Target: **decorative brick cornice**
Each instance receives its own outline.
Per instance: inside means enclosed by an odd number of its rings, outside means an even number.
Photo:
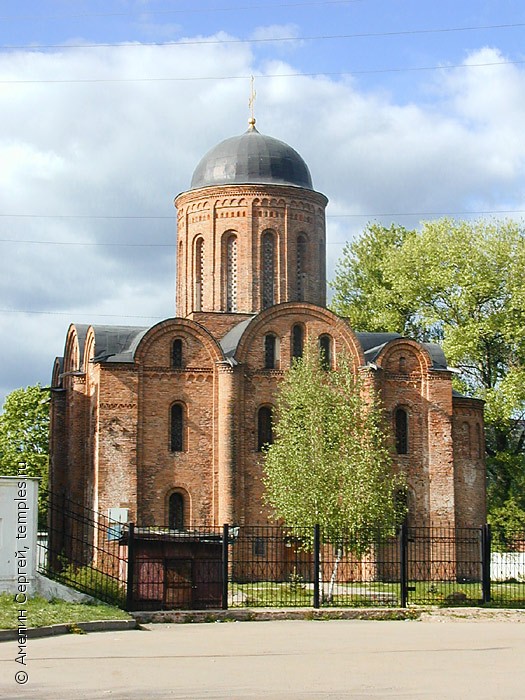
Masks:
[[[257,369],[255,370],[247,370],[245,373],[245,377],[258,380],[264,379],[269,381],[275,379],[279,379],[284,376],[285,372],[284,370],[274,369]]]
[[[176,207],[179,208],[191,202],[201,199],[212,200],[216,199],[221,201],[224,197],[241,196],[247,198],[266,198],[272,196],[298,200],[302,199],[311,201],[318,205],[325,206],[328,202],[327,197],[322,193],[312,190],[291,186],[267,184],[241,185],[220,185],[202,188],[197,190],[192,190],[186,191],[178,195],[174,201]]]
[[[213,374],[213,368],[190,367],[180,368],[174,368],[167,366],[144,366],[142,369],[144,373],[162,373],[171,375],[204,374]]]
[[[101,402],[98,407],[102,410],[114,410],[133,409],[137,409],[137,404],[132,402]]]

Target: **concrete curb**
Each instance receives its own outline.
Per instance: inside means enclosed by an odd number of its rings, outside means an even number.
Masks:
[[[525,609],[486,608],[468,607],[443,608],[430,606],[414,608],[325,608],[318,609],[302,608],[277,609],[273,608],[236,608],[225,610],[211,610],[137,611],[130,613],[140,625],[147,624],[162,624],[171,623],[175,624],[217,622],[288,620],[412,620],[425,622],[500,621],[525,622]]]
[[[131,613],[139,625],[153,623],[172,623],[176,624],[239,621],[302,620],[336,620],[340,619],[353,620],[359,619],[366,620],[412,620],[419,619],[423,611],[403,608],[334,608],[320,609],[304,608],[286,609],[264,608],[242,608],[225,610],[206,610],[136,611]]]
[[[57,624],[53,625],[27,629],[27,638],[32,639],[65,634],[110,631],[119,631],[132,629],[136,629],[138,626],[136,619],[124,620],[105,620],[86,622],[78,622]],[[7,630],[0,630],[0,642],[15,640],[18,638],[18,629],[9,629]]]

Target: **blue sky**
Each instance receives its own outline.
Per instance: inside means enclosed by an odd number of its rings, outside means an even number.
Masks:
[[[188,187],[194,167],[207,150],[221,140],[246,130],[251,75],[256,76],[258,130],[289,142],[308,162],[316,188],[328,196],[328,277],[332,274],[344,243],[359,234],[368,220],[414,226],[441,213],[459,218],[510,215],[521,220],[525,211],[525,3],[516,0],[468,1],[357,0],[346,2],[256,2],[237,0],[181,2],[70,2],[3,2],[0,11],[0,393],[0,399],[17,386],[49,381],[54,356],[61,354],[69,322],[147,325],[175,314],[175,213],[172,197]]]

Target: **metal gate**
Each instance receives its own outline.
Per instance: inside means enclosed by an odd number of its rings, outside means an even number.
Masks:
[[[401,567],[401,604],[449,605],[478,605],[485,601],[486,561],[484,554],[485,540],[483,528],[414,527],[404,526],[401,531],[400,551]]]

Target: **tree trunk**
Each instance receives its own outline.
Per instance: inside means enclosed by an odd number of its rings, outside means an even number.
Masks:
[[[336,550],[336,556],[328,588],[328,591],[326,599],[328,603],[331,603],[333,599],[333,593],[337,576],[338,567],[342,557],[343,552],[341,546],[338,546]]]

